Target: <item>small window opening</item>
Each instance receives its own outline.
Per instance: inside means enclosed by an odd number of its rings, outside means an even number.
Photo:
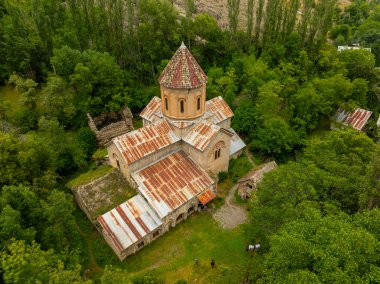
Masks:
[[[188,210],[188,214],[192,213],[194,210],[194,206],[191,206]]]
[[[200,110],[201,103],[201,99],[199,96],[197,99],[197,110]]]
[[[144,241],[141,242],[137,244],[139,245],[137,245],[139,249],[143,247],[144,245]]]
[[[182,213],[176,218],[176,222],[178,222],[183,219],[183,213]]]
[[[180,102],[180,112],[183,113],[184,113],[184,102],[182,99]]]
[[[117,166],[120,170],[120,164],[118,159],[116,159]]]
[[[168,100],[169,99],[165,98],[165,109],[168,110]]]
[[[221,155],[221,149],[217,149],[215,152],[215,159],[218,159]]]
[[[160,231],[159,230],[153,233],[153,238],[155,238],[159,236],[160,235]]]

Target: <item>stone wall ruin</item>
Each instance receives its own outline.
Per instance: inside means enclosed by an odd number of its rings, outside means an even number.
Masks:
[[[99,145],[103,146],[115,137],[122,135],[134,129],[132,120],[133,116],[131,111],[127,106],[124,109],[118,112],[114,112],[106,113],[100,115],[96,117],[90,117],[92,116],[87,112],[88,121],[88,125],[96,136]]]

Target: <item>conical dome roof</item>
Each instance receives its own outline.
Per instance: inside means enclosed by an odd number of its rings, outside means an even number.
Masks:
[[[178,49],[162,73],[159,79],[159,84],[169,88],[180,89],[191,89],[199,87],[207,83],[208,78],[207,77],[200,66],[190,52],[183,42]]]

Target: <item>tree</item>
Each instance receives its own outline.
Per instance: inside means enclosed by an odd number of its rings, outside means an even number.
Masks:
[[[20,101],[22,106],[20,110],[16,114],[15,122],[21,129],[21,130],[25,132],[32,129],[35,129],[36,127],[39,115],[37,108],[38,94],[37,96],[36,89],[38,84],[31,79],[26,79],[22,78],[15,74],[10,76],[9,83],[15,85],[16,89],[21,95],[21,99]]]
[[[67,269],[62,261],[54,254],[53,250],[49,250],[47,251],[41,250],[40,245],[34,242],[30,245],[28,245],[22,240],[19,241],[13,240],[13,242],[7,246],[7,251],[3,253],[1,257],[4,282],[11,283],[90,283],[90,281],[83,281],[80,275],[80,267],[79,265],[71,269]]]
[[[294,273],[301,275],[314,283],[330,281],[338,282],[345,281],[349,282],[354,281],[365,282],[370,280],[378,281],[378,274],[377,263],[379,260],[379,255],[377,249],[379,242],[374,235],[362,228],[355,227],[349,217],[343,214],[333,215],[324,215],[316,209],[306,207],[302,213],[300,218],[287,224],[274,235],[270,239],[271,247],[268,253],[265,257],[265,268],[260,281],[264,283],[280,281],[284,279],[294,279]]]
[[[263,153],[267,155],[273,156],[279,158],[285,158],[289,153],[293,152],[296,147],[302,143],[298,136],[296,132],[292,131],[290,127],[283,119],[279,118],[271,118],[264,122],[263,126],[258,129],[256,133],[252,134],[253,136],[253,140],[250,146],[253,150],[258,150]]]
[[[41,93],[41,103],[42,113],[47,117],[51,119],[56,118],[61,124],[65,126],[69,126],[74,124],[74,118],[77,113],[77,108],[74,95],[72,91],[67,83],[62,77],[50,75],[47,79],[47,82]]]
[[[66,247],[75,247],[75,240],[78,238],[77,233],[78,235],[75,225],[75,220],[73,215],[74,209],[74,204],[72,198],[61,192],[53,190],[47,199],[47,201],[42,203],[43,212],[44,216],[47,221],[47,226],[44,232],[43,238],[45,246],[53,248],[57,251],[62,251]]]
[[[374,55],[370,52],[365,50],[346,50],[338,53],[338,58],[345,63],[345,65],[348,71],[348,77],[353,80],[356,78],[362,78],[368,80],[372,78],[374,70],[375,64],[375,59]]]
[[[14,210],[11,206],[7,205],[2,208],[2,210],[0,213],[0,224],[2,228],[0,235],[0,243],[1,247],[5,247],[12,238],[25,240],[29,243],[34,240],[36,232],[34,228],[23,228],[21,223],[20,211]]]
[[[228,8],[229,24],[230,30],[232,34],[235,34],[238,26],[239,12],[240,4],[240,0],[228,0]]]

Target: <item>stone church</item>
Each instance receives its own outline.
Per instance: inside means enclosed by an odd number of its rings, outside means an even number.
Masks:
[[[216,181],[219,172],[228,170],[229,160],[240,155],[246,145],[231,127],[232,111],[221,96],[206,101],[206,91],[207,77],[183,42],[162,73],[159,79],[161,98],[154,97],[140,114],[144,127],[115,138],[106,145],[111,166],[117,168],[137,191],[137,195],[106,213],[98,217],[98,227],[106,240],[121,260],[137,251],[167,231],[199,208],[205,205],[216,196]]]

